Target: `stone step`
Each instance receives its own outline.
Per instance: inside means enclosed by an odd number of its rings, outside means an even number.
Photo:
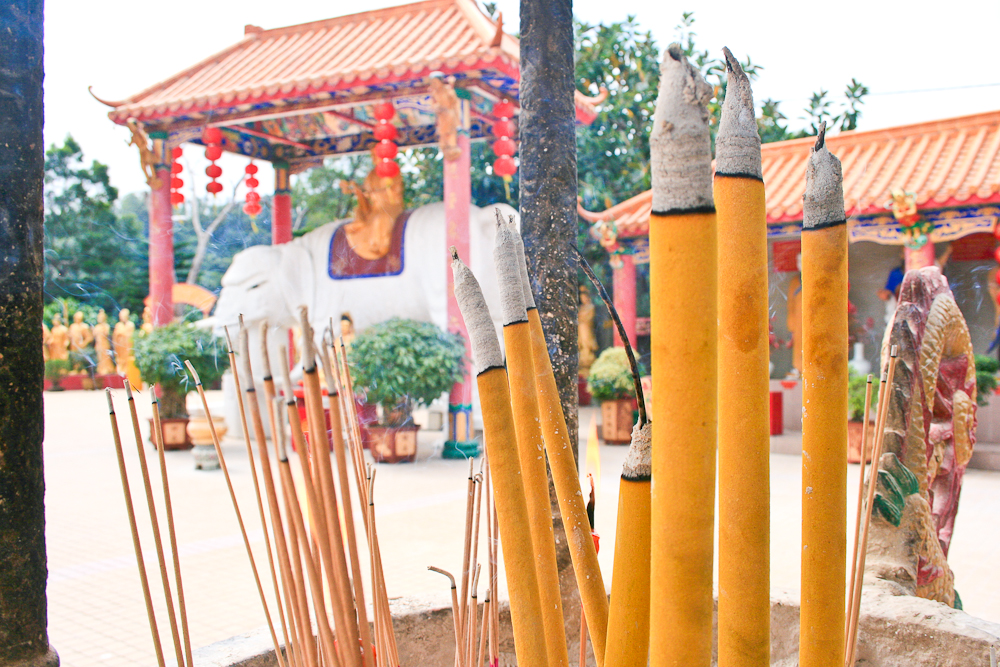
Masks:
[[[974,448],[973,453],[968,468],[973,469],[995,471],[1000,471],[1000,444],[994,443],[987,443],[977,442]]]

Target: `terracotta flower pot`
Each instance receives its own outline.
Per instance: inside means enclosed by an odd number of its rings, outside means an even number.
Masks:
[[[863,431],[863,426],[861,421],[848,421],[848,462],[853,463],[860,463],[861,459],[861,450]],[[868,428],[868,450],[866,458],[866,463],[871,462],[872,456],[872,448],[874,444],[874,423],[869,421]]]
[[[417,433],[420,426],[384,427],[370,425],[363,427],[363,431],[367,431],[371,454],[376,462],[385,463],[412,462],[416,459],[417,445]]]
[[[187,434],[188,418],[161,418],[161,422],[163,433],[164,447],[165,451],[176,450],[190,449],[193,445]],[[150,442],[155,445],[152,436],[154,427],[152,418],[149,419],[150,431]]]
[[[602,424],[601,428],[602,438],[607,444],[630,444],[633,427],[635,423],[634,413],[637,408],[637,402],[635,398],[606,400],[601,402],[601,410]]]

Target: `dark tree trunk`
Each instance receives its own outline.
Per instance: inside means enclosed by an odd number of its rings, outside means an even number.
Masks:
[[[577,179],[574,88],[574,38],[572,22],[572,3],[568,0],[522,0],[520,7],[520,114],[519,118],[520,188],[520,214],[528,268],[575,454],[577,453],[578,397],[577,259],[573,249],[576,244],[577,222]]]
[[[545,335],[574,453],[578,457],[578,388],[577,259],[575,253],[577,221],[576,207],[577,185],[574,88],[574,41],[571,0],[520,0],[520,113],[519,120],[520,184],[519,203],[526,258],[534,296]],[[571,656],[579,652],[580,602],[558,504],[550,477],[550,494],[566,631]]]
[[[57,665],[58,659],[48,645],[46,590],[47,569],[44,529],[43,430],[44,426],[42,393],[44,372],[42,352],[43,218],[43,4],[41,0],[16,0],[0,3],[0,23],[4,32],[0,44],[0,246],[0,665]]]

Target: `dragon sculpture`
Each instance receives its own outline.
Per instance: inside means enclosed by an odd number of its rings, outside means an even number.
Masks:
[[[974,355],[967,325],[944,277],[936,266],[908,272],[901,287],[898,306],[885,334],[882,347],[882,369],[887,367],[889,345],[898,345],[898,359],[893,385],[890,390],[884,447],[879,469],[866,572],[899,587],[896,592],[932,599],[960,609],[962,604],[954,588],[954,577],[947,560],[964,472],[974,448],[976,423],[976,381]]]

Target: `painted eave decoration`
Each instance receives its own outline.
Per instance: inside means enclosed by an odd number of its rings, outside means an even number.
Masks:
[[[892,190],[914,192],[918,211],[935,225],[931,240],[940,243],[978,232],[992,232],[1000,215],[1000,111],[878,130],[845,132],[825,139],[829,148],[843,163],[845,204],[851,227],[851,241],[872,241],[887,244],[902,244],[902,233],[891,211]],[[802,197],[805,187],[805,164],[814,141],[813,137],[762,145],[768,235],[774,237],[797,235],[801,229]],[[581,217],[591,222],[615,220],[620,238],[647,236],[652,199],[650,190],[598,213],[579,209]]]

